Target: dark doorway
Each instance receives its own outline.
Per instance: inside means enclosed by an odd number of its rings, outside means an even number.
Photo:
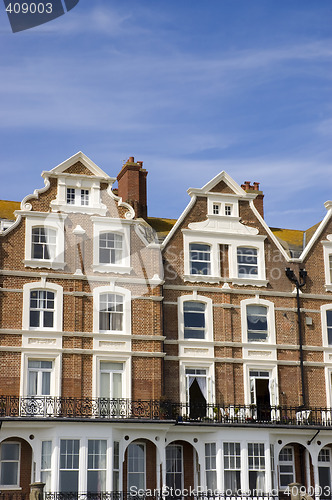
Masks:
[[[271,420],[271,411],[270,398],[269,383],[269,379],[257,378],[255,379],[256,387],[256,396],[257,412],[257,416],[258,420],[268,421]]]
[[[206,400],[200,388],[196,378],[195,378],[191,385],[189,389],[190,419],[198,419],[202,418],[206,416]]]

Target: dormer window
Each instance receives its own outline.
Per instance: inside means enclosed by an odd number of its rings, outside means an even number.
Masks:
[[[219,215],[220,211],[220,204],[213,204],[213,215]]]
[[[67,196],[66,200],[68,205],[73,205],[88,206],[89,204],[89,190],[87,189],[83,189],[67,188]]]
[[[232,214],[232,205],[225,205],[225,216],[231,216]]]

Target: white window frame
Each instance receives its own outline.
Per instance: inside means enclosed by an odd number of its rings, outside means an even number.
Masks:
[[[294,483],[295,481],[295,462],[294,451],[294,447],[288,444],[286,444],[280,451],[278,456],[278,460],[279,478],[278,476],[279,484],[279,490],[283,490],[287,489],[288,485],[284,486],[281,485],[281,476],[284,475],[288,475],[292,474],[293,478],[290,482],[289,484]],[[281,462],[280,457],[280,453],[286,448],[292,449],[291,450],[292,456],[292,460],[288,461],[282,460]],[[291,465],[292,467],[292,472],[281,472],[281,465]]]
[[[181,488],[179,489],[183,490],[184,484],[184,458],[183,445],[181,444],[175,443],[171,443],[167,445],[165,449],[165,465],[167,468],[166,463],[167,459],[166,458],[166,448],[173,449],[171,448],[176,448],[176,447],[181,449],[181,469],[180,473],[181,481]],[[166,471],[165,477],[165,481],[167,485],[167,483],[166,476],[167,472]],[[179,471],[175,471],[176,474]]]
[[[266,447],[264,442],[256,442],[252,441],[247,443],[248,465],[248,484],[250,488],[250,471],[257,472],[264,472],[264,493],[267,488],[267,469],[269,465],[267,462],[266,457]],[[254,448],[253,449],[253,457],[258,457],[259,461],[259,466],[250,468],[249,463],[249,445],[253,446],[258,445],[260,451],[260,447],[263,446],[263,454],[259,454],[261,453],[255,455]],[[262,457],[264,461],[264,468],[261,467],[261,461]]]
[[[61,471],[71,470],[72,471],[78,471],[77,490],[79,493],[80,489],[80,479],[82,467],[82,455],[81,451],[82,447],[81,439],[75,436],[76,437],[69,437],[65,436],[60,438],[59,443],[59,457],[58,472],[59,490],[60,488],[60,481]],[[78,441],[79,445],[78,454],[78,468],[61,468],[61,441]]]
[[[92,397],[96,398],[100,397],[100,366],[101,362],[106,362],[123,363],[122,380],[123,399],[131,399],[131,358],[129,355],[127,356],[120,355],[116,356],[98,355],[94,355],[92,363]]]
[[[122,334],[131,335],[131,292],[127,289],[121,287],[113,286],[102,286],[100,287],[95,287],[93,291],[93,332],[108,335],[124,335]],[[100,331],[99,326],[99,318],[100,300],[100,296],[105,293],[116,294],[123,296],[123,315],[122,330]]]
[[[215,478],[215,489],[214,487],[213,490],[217,490],[217,482],[218,478],[217,469],[218,469],[217,462],[217,455],[218,451],[216,442],[206,442],[205,445],[204,449],[205,453],[205,476],[206,488],[209,489],[213,489],[209,487],[208,483],[207,474],[208,472],[213,473],[213,474]],[[213,460],[215,462],[215,466],[213,469],[211,466]],[[212,453],[212,449],[213,445],[214,447],[215,454]],[[208,462],[210,466],[208,469],[207,464]]]
[[[52,360],[38,359],[28,358],[27,377],[27,393],[29,397],[36,397],[51,396],[52,392],[53,379],[54,367],[54,361]],[[37,373],[37,390],[36,394],[29,394],[30,377],[30,373]],[[50,373],[49,379],[50,383],[49,384],[49,394],[42,394],[42,389],[43,383],[44,373]],[[45,367],[41,367],[35,368],[29,367],[29,361],[34,362],[40,362],[40,363],[44,362],[51,363],[51,366],[47,368]]]
[[[21,360],[21,373],[22,375],[20,379],[20,397],[28,397],[28,360],[45,361],[52,361],[53,363],[51,376],[50,397],[59,397],[61,394],[61,354],[56,354],[42,351],[36,352],[36,351],[32,353],[30,352],[26,352],[22,353]],[[35,397],[41,397],[40,395]]]
[[[191,275],[200,277],[204,276],[208,277],[212,275],[212,270],[211,253],[212,253],[211,249],[211,245],[209,243],[201,242],[191,242],[189,245],[189,263],[190,273]],[[192,273],[192,264],[196,262],[198,262],[207,263],[209,267],[209,273]],[[193,252],[197,252],[201,253],[208,254],[209,258],[209,260],[192,260],[191,256]],[[193,245],[207,246],[210,250],[203,250],[191,249],[192,244]]]
[[[63,329],[63,290],[62,286],[50,282],[40,281],[39,282],[27,283],[23,285],[23,307],[22,326],[22,330],[37,331],[56,331],[61,332]],[[54,299],[54,306],[53,327],[51,328],[37,327],[30,328],[30,292],[34,290],[50,291],[55,294]]]
[[[179,297],[177,302],[178,304],[178,331],[179,339],[188,342],[198,342],[213,341],[213,304],[212,299],[201,295],[194,294],[192,295],[187,295]],[[184,302],[200,302],[205,304],[205,339],[184,339]]]
[[[324,262],[325,282],[325,290],[328,291],[332,291],[332,279],[330,268],[330,256],[332,259],[332,235],[328,235],[327,237],[327,241],[322,241],[323,249]]]
[[[98,217],[94,216],[90,218],[93,222],[93,270],[101,273],[110,272],[125,274],[130,273],[132,269],[131,264],[130,234],[131,222],[124,219],[114,219],[103,217]],[[120,262],[116,263],[100,263],[99,258],[99,237],[101,233],[114,233],[122,236],[122,258]]]
[[[274,303],[270,301],[257,297],[254,299],[245,299],[240,302],[241,312],[241,320],[242,342],[250,346],[258,344],[259,345],[271,344],[275,344],[276,340],[275,321],[275,316]],[[266,341],[249,341],[248,337],[247,320],[247,306],[251,306],[249,305],[256,306],[254,305],[267,307],[267,317],[268,333]]]
[[[329,344],[328,341],[327,319],[327,311],[331,310],[332,312],[332,304],[326,304],[322,306],[321,307],[321,314],[322,334],[323,346],[327,348],[331,348],[332,350],[332,344]]]
[[[129,447],[132,445],[136,445],[143,446],[144,450],[144,486],[143,488],[145,491],[146,487],[146,477],[147,473],[146,460],[147,462],[146,444],[145,442],[137,441],[133,440],[135,441],[130,442],[127,448],[127,488],[129,484],[129,474],[131,473],[129,470]],[[138,471],[140,473],[142,471]],[[137,472],[136,470],[136,472],[133,473],[137,473]]]
[[[64,269],[65,265],[64,256],[65,249],[64,228],[64,221],[67,215],[47,213],[49,214],[35,212],[27,212],[25,223],[25,258],[24,263],[26,267],[37,268],[45,268],[58,270],[59,269]],[[52,259],[37,259],[32,257],[32,229],[37,227],[52,229],[56,231],[56,240],[55,257]]]
[[[180,402],[187,404],[188,402],[187,379],[186,369],[202,369],[206,370],[206,381],[207,395],[206,402],[208,405],[213,403],[215,400],[215,368],[213,362],[201,362],[198,358],[197,361],[188,361],[180,360],[179,372],[180,376],[179,380],[180,390]]]
[[[269,373],[269,377],[265,377],[269,379],[270,405],[273,407],[279,405],[279,400],[278,377],[278,370],[276,364],[264,364],[265,365],[249,364],[244,364],[243,368],[244,372],[244,389],[245,405],[251,405],[251,379],[257,377],[251,377],[250,374],[251,371],[256,371],[260,372],[264,371]]]
[[[107,491],[106,488],[107,481],[108,461],[108,444],[107,439],[103,438],[99,438],[89,437],[87,440],[87,463],[86,472],[87,470],[86,476],[87,486],[88,484],[88,478],[89,472],[98,471],[100,472],[103,471],[105,476],[105,480],[104,481],[105,485],[100,491],[100,492]],[[105,458],[105,468],[89,468],[89,442],[92,441],[102,441],[106,443]],[[98,456],[95,452],[93,455],[94,457]]]
[[[67,205],[83,207],[88,207],[90,204],[90,200],[91,196],[90,193],[90,189],[82,187],[78,188],[68,187],[66,189],[66,201]],[[74,203],[68,203],[68,190],[70,189],[74,191]],[[85,197],[87,192],[88,195],[88,203],[82,203],[82,192],[86,192],[84,194]]]
[[[50,439],[43,439],[41,440],[40,453],[41,453],[40,458],[40,469],[41,479],[43,483],[43,474],[43,473],[48,476],[49,489],[47,486],[47,480],[45,481],[45,491],[48,492],[52,491],[52,463],[53,445],[53,441]],[[43,443],[51,443],[50,465],[50,467],[48,468],[43,468],[43,456],[44,458],[43,451]]]
[[[19,456],[18,460],[13,460],[10,462],[18,462],[17,479],[17,483],[14,485],[10,485],[0,484],[1,490],[15,490],[20,489],[20,478],[21,458],[21,443],[17,441],[13,440],[5,440],[0,443],[0,449],[3,444],[14,444],[19,446]],[[0,470],[2,466],[1,453],[1,448],[0,450]],[[8,460],[4,460],[4,462],[8,462]],[[1,469],[0,471],[0,476],[1,474]]]
[[[101,194],[100,183],[104,181],[103,179],[93,176],[70,174],[63,173],[58,176],[57,195],[55,199],[51,201],[52,211],[60,211],[66,213],[83,213],[93,215],[97,214],[101,216],[105,216],[107,212],[107,207],[101,202]],[[80,196],[81,190],[89,190],[89,205],[84,205],[81,204]],[[67,204],[67,188],[75,189],[75,204]],[[78,191],[79,195],[78,203],[76,203],[76,190]]]
[[[241,447],[242,443],[240,441],[236,441],[232,440],[234,441],[224,441],[222,444],[222,464],[223,478],[224,492],[226,489],[225,473],[231,471],[240,472],[240,489],[242,485],[242,451]],[[240,449],[240,455],[234,454],[231,454],[225,455],[225,447],[226,443],[228,445],[232,444],[235,445],[239,445]],[[235,467],[231,468],[232,467],[226,468],[225,467],[225,458],[227,457],[235,457]],[[240,467],[239,469],[236,465],[236,459],[239,455],[240,457]],[[236,446],[234,446],[235,450],[235,454],[236,453]]]
[[[235,198],[233,194],[228,196],[224,194],[222,194],[217,196],[216,195],[208,196],[207,204],[208,212],[208,216],[218,217],[224,217],[228,218],[230,217],[239,218],[239,212],[238,199]],[[215,215],[213,208],[214,204],[219,206],[219,213]],[[231,206],[231,215],[226,215],[226,206]]]
[[[262,287],[267,285],[265,262],[264,241],[266,237],[262,235],[245,236],[241,234],[233,234],[227,235],[227,230],[220,232],[213,232],[195,231],[191,229],[183,229],[184,261],[184,280],[192,282],[197,282],[218,283],[223,280],[221,275],[220,262],[220,245],[228,245],[228,259],[229,277],[225,280],[237,285],[246,285]],[[197,244],[209,245],[211,250],[210,253],[210,275],[191,274],[190,255],[190,246],[192,243]],[[257,258],[258,274],[253,276],[244,277],[238,278],[237,251],[238,247],[252,248],[257,250]],[[225,216],[226,219],[232,216]]]

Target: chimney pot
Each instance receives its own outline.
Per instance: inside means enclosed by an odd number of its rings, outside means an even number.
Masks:
[[[258,182],[253,182],[254,190],[259,190],[259,187],[260,183]]]
[[[134,163],[134,157],[132,156],[133,157],[129,157],[128,162],[130,163]]]

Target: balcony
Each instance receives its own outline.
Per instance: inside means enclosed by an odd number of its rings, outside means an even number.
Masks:
[[[312,407],[305,408],[285,406],[229,405],[193,403],[178,403],[165,400],[137,400],[121,399],[53,397],[49,396],[35,397],[0,396],[0,420],[25,420],[34,419],[85,420],[90,419],[95,421],[124,420],[172,421],[187,424],[191,423],[200,424],[230,425],[303,426],[332,427],[332,408]]]

